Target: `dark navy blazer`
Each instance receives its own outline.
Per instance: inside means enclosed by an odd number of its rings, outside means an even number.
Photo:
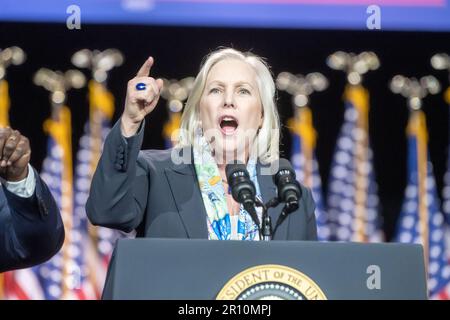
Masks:
[[[175,163],[171,160],[171,152],[177,153],[180,157],[193,152],[191,147],[177,149],[140,151],[143,139],[144,124],[135,136],[128,138],[122,137],[119,120],[114,126],[106,139],[102,155],[94,175],[86,208],[87,214],[92,224],[119,229],[128,232],[137,229],[137,236],[163,238],[187,238],[208,239],[207,222],[207,217],[193,164]],[[275,235],[274,240],[317,240],[317,235],[314,211],[315,207],[310,190],[302,185],[302,196],[299,208],[288,216]],[[276,196],[276,188],[270,175],[261,175],[262,165],[258,163],[256,173],[264,203]],[[268,210],[274,224],[277,220],[282,208],[281,204],[278,207]]]
[[[7,190],[4,186],[0,187],[0,272],[14,269],[27,267],[44,262],[58,252],[62,245],[64,240],[64,229],[59,210],[48,188],[35,170],[36,186],[34,194],[29,198],[23,198],[16,195]]]

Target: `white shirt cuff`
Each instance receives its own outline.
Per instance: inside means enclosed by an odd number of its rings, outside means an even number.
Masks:
[[[24,198],[28,198],[32,196],[35,190],[36,184],[35,174],[33,169],[29,163],[28,166],[28,174],[26,178],[20,181],[14,181],[16,182],[8,181],[4,180],[6,179],[0,178],[0,182],[12,193],[20,197]]]

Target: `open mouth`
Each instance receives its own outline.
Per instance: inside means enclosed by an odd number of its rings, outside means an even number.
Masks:
[[[226,135],[233,135],[236,130],[239,124],[236,118],[232,116],[226,115],[225,116],[221,116],[219,119],[219,123],[222,133]]]

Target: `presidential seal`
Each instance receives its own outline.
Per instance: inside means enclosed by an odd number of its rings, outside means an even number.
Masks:
[[[326,300],[327,298],[318,285],[310,278],[297,270],[286,266],[278,265],[261,265],[244,270],[228,281],[216,297],[217,300]]]

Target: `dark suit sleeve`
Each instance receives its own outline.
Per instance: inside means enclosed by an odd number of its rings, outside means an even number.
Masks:
[[[138,159],[143,139],[143,134],[145,123],[143,122],[137,134],[129,138],[124,138],[121,132],[119,120],[111,130],[105,141],[103,152],[92,180],[89,197],[86,206],[86,210],[88,217],[93,224],[117,229],[129,232],[136,228],[142,221],[146,206],[149,186],[147,163],[142,159]]]
[[[27,267],[44,262],[58,252],[62,245],[64,240],[64,228],[58,207],[48,188],[35,170],[36,185],[35,192],[31,197],[27,198],[20,197],[8,191],[6,187],[2,186],[3,195],[0,196],[4,203],[1,209],[0,218],[0,272],[8,270]]]
[[[307,236],[306,240],[317,240],[317,228],[315,216],[315,203],[313,199],[311,190],[309,188],[303,187],[302,186],[303,195],[302,197],[306,203],[307,217]]]

